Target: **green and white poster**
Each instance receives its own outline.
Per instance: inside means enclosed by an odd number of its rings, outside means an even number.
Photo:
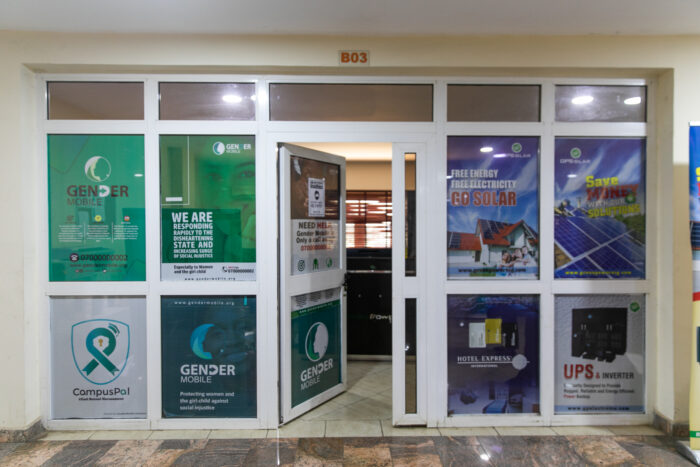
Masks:
[[[292,406],[294,407],[341,383],[341,315],[340,288],[336,288],[292,297],[291,331],[292,335]]]
[[[144,137],[140,135],[48,135],[49,228],[49,281],[145,281],[145,230]]]
[[[161,217],[161,278],[167,280],[256,280],[255,153],[254,136],[169,135],[160,137]]]

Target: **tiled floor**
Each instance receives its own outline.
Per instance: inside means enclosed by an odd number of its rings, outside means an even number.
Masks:
[[[353,362],[348,369],[349,391],[276,430],[190,430],[49,432],[39,441],[22,444],[0,444],[0,466],[77,465],[160,466],[179,465],[217,466],[222,465],[377,466],[504,465],[613,465],[636,466],[691,465],[677,454],[673,439],[663,436],[661,432],[645,426],[619,427],[568,427],[396,428],[391,424],[391,364],[384,362]]]

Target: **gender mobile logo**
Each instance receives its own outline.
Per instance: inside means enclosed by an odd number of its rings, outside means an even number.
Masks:
[[[327,349],[329,341],[329,335],[328,330],[324,323],[320,322],[315,322],[310,328],[306,335],[305,344],[306,355],[310,361],[315,362],[323,358]]]
[[[226,150],[226,146],[224,143],[220,142],[215,142],[212,147],[214,154],[218,155],[222,155],[224,154]]]
[[[125,323],[115,320],[96,319],[79,322],[73,325],[71,331],[71,345],[75,366],[82,377],[91,383],[101,385],[107,384],[117,379],[123,371],[128,359],[130,348],[130,327]]]
[[[192,333],[190,339],[190,346],[194,354],[198,357],[205,360],[211,360],[212,356],[211,352],[208,352],[203,349],[203,345],[206,338],[207,331],[214,325],[212,324],[202,324],[196,328]]]
[[[88,179],[94,182],[103,182],[108,179],[111,174],[111,166],[108,160],[101,156],[97,155],[88,159],[84,167],[85,174]]]

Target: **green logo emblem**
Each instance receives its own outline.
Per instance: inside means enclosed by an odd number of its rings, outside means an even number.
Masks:
[[[81,322],[72,326],[71,335],[71,343],[74,361],[76,367],[82,376],[91,383],[101,385],[109,383],[117,379],[125,367],[129,355],[130,339],[130,330],[127,324],[113,320],[96,319]]]
[[[570,150],[570,156],[575,159],[581,158],[582,152],[579,148],[575,147]]]
[[[636,312],[640,310],[640,305],[636,302],[632,302],[629,307],[632,312]]]
[[[312,325],[307,333],[305,341],[305,346],[307,358],[311,361],[315,362],[323,358],[327,349],[329,341],[329,335],[328,330],[324,323],[320,322],[317,322]]]
[[[94,182],[102,182],[108,179],[111,174],[111,165],[107,159],[98,155],[99,156],[94,156],[88,159],[84,167],[84,173],[88,179]]]
[[[636,200],[636,198],[634,194],[632,192],[625,197],[625,200],[627,204],[631,204],[635,202]]]
[[[516,142],[517,143],[513,143],[511,148],[514,153],[520,153],[522,150],[522,146],[521,144]]]

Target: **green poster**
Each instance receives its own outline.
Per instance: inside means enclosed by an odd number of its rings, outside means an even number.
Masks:
[[[145,230],[144,137],[140,135],[48,135],[49,230],[49,281],[145,281]]]
[[[340,289],[331,289],[324,291],[292,297],[291,333],[292,337],[292,406],[294,407],[341,383],[341,314]]]
[[[256,262],[255,173],[255,149],[253,136],[200,136],[173,135],[160,137],[161,197],[161,277],[165,280],[255,280]]]

